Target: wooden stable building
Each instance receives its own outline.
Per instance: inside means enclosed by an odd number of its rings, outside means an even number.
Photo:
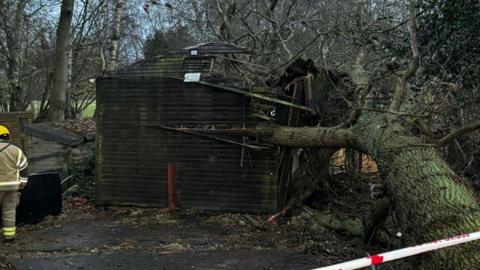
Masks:
[[[250,141],[241,134],[242,130],[251,129],[262,122],[252,116],[252,97],[234,88],[239,84],[233,74],[227,75],[217,70],[227,55],[249,52],[225,43],[205,43],[177,52],[145,61],[97,79],[97,159],[96,202],[100,205],[132,205],[165,207],[167,203],[167,165],[171,163],[176,165],[176,200],[179,207],[218,210],[252,212],[274,212],[283,206],[280,194],[278,171],[278,149]],[[223,65],[223,72],[228,69]]]

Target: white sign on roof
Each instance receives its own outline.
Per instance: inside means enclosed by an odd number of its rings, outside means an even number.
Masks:
[[[200,80],[201,73],[186,73],[184,76],[184,82],[199,82]]]

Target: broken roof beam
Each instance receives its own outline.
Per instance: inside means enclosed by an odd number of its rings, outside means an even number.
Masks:
[[[204,81],[198,81],[196,83],[228,91],[241,94],[246,96],[272,102],[275,103],[294,108],[310,112],[314,114],[317,113],[312,109],[310,108],[305,106],[299,105],[273,97],[269,97],[258,93],[254,93],[247,91],[227,86],[220,85]]]
[[[210,135],[203,133],[206,132],[210,132],[215,130],[201,129],[176,128],[160,125],[146,125],[150,127],[158,128],[170,131],[174,131],[183,133],[195,136],[211,139],[240,146],[259,151],[269,149],[273,146],[264,144],[258,145],[239,142]],[[241,130],[241,133],[250,133],[254,130]],[[238,130],[231,130],[235,133],[237,133],[240,131]]]

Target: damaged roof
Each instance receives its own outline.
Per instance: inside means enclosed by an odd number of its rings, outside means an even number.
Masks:
[[[221,55],[230,54],[252,54],[249,50],[237,46],[231,43],[225,42],[205,42],[183,48],[177,51],[173,51],[140,61],[118,70],[112,73],[103,74],[102,78],[115,77],[153,77],[176,78],[183,78],[185,73],[202,73],[203,78],[209,77],[211,79],[215,80],[217,79],[224,80],[235,77],[233,73],[226,76],[223,74],[219,74],[213,70],[216,63],[215,58],[225,58]]]
[[[64,128],[55,126],[51,123],[35,123],[31,124],[27,124],[23,125],[23,132],[28,135],[34,136],[48,141],[53,141],[62,144],[71,146],[75,146],[83,143],[85,140],[84,136],[68,130]]]
[[[226,54],[231,54],[235,53],[246,54],[252,54],[249,50],[237,46],[231,43],[225,42],[204,42],[206,43],[201,43],[191,46],[185,47],[183,50],[192,55],[192,51],[196,50],[198,55],[205,55]]]
[[[139,62],[110,74],[102,77],[152,77],[183,78],[184,74],[190,72],[195,72],[206,73],[210,72],[212,63],[211,57],[205,56],[194,56],[196,57],[166,55],[168,56],[159,56]]]

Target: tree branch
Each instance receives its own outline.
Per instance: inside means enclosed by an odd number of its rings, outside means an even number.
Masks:
[[[407,80],[415,74],[418,68],[419,64],[419,52],[417,38],[417,28],[415,20],[416,16],[415,11],[415,0],[410,0],[409,13],[409,19],[410,41],[413,59],[410,64],[408,68],[399,79],[395,89],[390,107],[390,111],[398,111],[404,102],[406,93],[407,92],[406,87]]]
[[[124,0],[117,0],[115,7],[112,24],[109,53],[107,62],[106,67],[106,71],[111,72],[117,67],[118,59],[119,42],[120,38],[121,23],[121,19],[124,7]]]
[[[275,9],[278,3],[278,0],[272,0],[270,1],[271,3],[269,8],[270,12],[273,12]]]
[[[271,127],[257,128],[257,135],[262,141],[278,145],[294,147],[322,147],[327,148],[350,147],[356,147],[356,138],[350,129],[316,127],[282,127]]]
[[[419,51],[417,37],[417,26],[415,21],[416,17],[415,4],[416,0],[410,0],[409,13],[409,25],[411,38],[410,39],[411,48],[412,50],[412,54],[414,59],[418,59],[419,57]]]
[[[341,123],[336,127],[345,128],[350,126],[357,120],[361,113],[361,110],[357,109],[364,107],[366,98],[368,94],[370,89],[369,84],[369,77],[368,72],[364,70],[362,66],[358,64],[353,64],[355,65],[347,66],[344,65],[339,68],[339,71],[347,74],[352,80],[356,87],[355,92],[356,99],[353,105],[354,105],[348,119],[342,123]]]
[[[463,127],[453,131],[438,141],[437,144],[438,148],[446,145],[455,139],[470,132],[480,129],[480,120],[475,122],[474,123]]]

